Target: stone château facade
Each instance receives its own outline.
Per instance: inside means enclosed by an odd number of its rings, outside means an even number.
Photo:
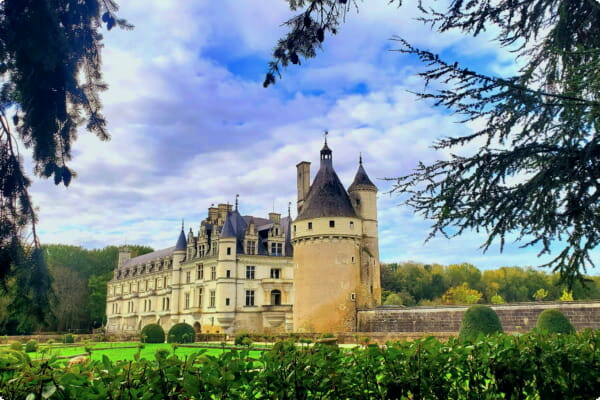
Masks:
[[[380,304],[381,292],[379,270],[376,197],[377,189],[365,172],[361,159],[354,181],[346,191],[333,168],[332,152],[326,141],[321,153],[321,163],[312,185],[310,185],[310,163],[302,162],[297,165],[298,183],[298,217],[292,222],[289,210],[287,218],[272,212],[265,218],[241,215],[237,206],[222,204],[209,208],[207,218],[201,222],[197,235],[190,229],[186,238],[183,226],[175,246],[133,258],[126,246],[120,249],[117,269],[108,285],[107,304],[107,332],[112,333],[133,333],[150,323],[159,323],[166,330],[176,323],[185,321],[202,333],[234,333],[241,330],[256,332],[339,332],[356,330],[357,309],[372,308]]]

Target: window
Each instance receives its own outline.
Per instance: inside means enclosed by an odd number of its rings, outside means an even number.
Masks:
[[[255,266],[246,266],[246,279],[251,280],[255,279]]]
[[[199,280],[203,280],[204,278],[204,269],[203,264],[199,264],[197,267],[197,279]]]
[[[203,301],[203,288],[199,288],[198,295],[198,307],[202,307]]]
[[[167,276],[163,277],[163,288],[167,288],[167,277],[165,277]]]
[[[216,256],[217,254],[217,241],[213,241],[212,244],[212,256]]]
[[[191,281],[191,271],[187,271],[186,274],[186,283],[190,283]]]
[[[131,293],[132,291],[132,283],[129,283],[129,291],[127,292]]]
[[[293,226],[294,233],[296,233],[296,225]]]
[[[158,289],[158,278],[155,278],[154,283],[154,289]]]
[[[139,294],[140,290],[140,281],[137,281],[136,286],[136,292],[138,292]]]
[[[355,258],[353,255],[351,258],[351,263],[355,263]]]
[[[231,277],[231,272],[230,270],[226,270],[226,277],[229,278]]]
[[[359,206],[360,206],[361,202],[360,203],[360,198],[357,198],[355,201],[356,205]]]
[[[226,252],[227,255],[231,255],[231,247],[227,247]]]
[[[275,228],[275,236],[279,236],[279,229],[277,228]]]
[[[283,252],[283,244],[281,243],[271,243],[271,255],[274,256],[281,256],[283,255],[282,250]]]
[[[281,305],[281,291],[279,290],[274,290],[272,291],[271,292],[271,304],[274,305]]]
[[[215,308],[216,300],[216,292],[215,290],[211,290],[210,293],[209,304],[209,308]]]
[[[350,229],[353,230],[354,228],[354,222],[352,221],[350,221],[349,224]]]
[[[211,269],[211,280],[216,280],[216,266],[212,266]]]
[[[256,251],[255,249],[256,243],[257,242],[249,240],[246,244],[246,254],[250,255],[254,255]]]
[[[225,305],[228,306],[230,305],[230,298],[226,298],[225,301]]]
[[[335,222],[334,220],[330,220],[329,223],[329,227],[331,228],[335,227]]]
[[[255,291],[253,290],[246,290],[245,302],[245,306],[254,306],[255,304]]]
[[[184,298],[184,309],[189,309],[190,303],[190,295],[189,293],[185,293]]]
[[[151,300],[148,300],[148,311],[152,311],[151,306]]]
[[[145,290],[147,291],[149,288],[149,282],[147,279],[145,282]]]
[[[308,222],[308,229],[311,230],[312,230],[312,222]]]
[[[280,269],[274,268],[270,270],[270,277],[273,279],[280,279],[281,271]]]

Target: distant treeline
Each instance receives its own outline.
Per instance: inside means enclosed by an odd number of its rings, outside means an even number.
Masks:
[[[559,284],[559,275],[530,267],[501,267],[497,269],[481,271],[473,265],[467,263],[444,266],[437,264],[424,264],[412,262],[381,264],[381,276],[384,304],[393,304],[410,306],[417,305],[493,303],[562,300],[573,300],[600,299],[600,276],[590,276],[588,282],[575,284],[570,291],[563,285]]]
[[[85,331],[99,327],[105,322],[106,294],[107,282],[112,278],[118,256],[118,246],[108,246],[102,249],[87,250],[77,246],[58,244],[44,245],[44,256],[52,278],[51,314],[47,319],[46,325],[19,324],[26,318],[10,310],[11,298],[11,282],[8,283],[7,294],[0,297],[0,334],[23,334],[38,331]],[[154,250],[145,246],[129,245],[133,256],[142,255]]]

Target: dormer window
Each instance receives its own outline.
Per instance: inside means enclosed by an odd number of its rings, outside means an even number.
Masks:
[[[330,220],[329,222],[329,226],[330,228],[334,228],[335,226],[335,222],[334,220]]]
[[[308,229],[311,230],[312,230],[312,222],[308,222]]]

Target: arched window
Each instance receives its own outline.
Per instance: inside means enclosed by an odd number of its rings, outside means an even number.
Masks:
[[[281,305],[281,291],[279,290],[272,290],[271,293],[271,305]]]

